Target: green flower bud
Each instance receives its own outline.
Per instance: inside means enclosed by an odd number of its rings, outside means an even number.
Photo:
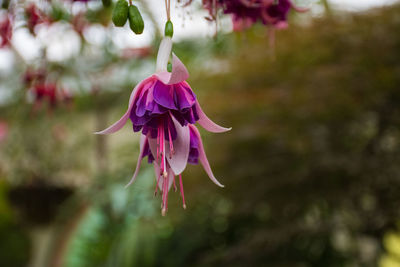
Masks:
[[[173,25],[171,21],[169,20],[168,20],[165,25],[165,36],[168,36],[172,38],[173,34]]]
[[[170,62],[168,62],[167,66],[167,70],[168,72],[172,72],[172,63]]]
[[[112,18],[112,20],[115,26],[119,27],[123,27],[125,24],[128,18],[128,2],[127,4],[126,0],[118,0],[113,11]]]
[[[129,5],[129,14],[128,16],[129,20],[129,24],[132,31],[136,34],[140,34],[143,32],[144,28],[144,22],[140,13],[138,9],[135,5],[131,5],[130,7]]]

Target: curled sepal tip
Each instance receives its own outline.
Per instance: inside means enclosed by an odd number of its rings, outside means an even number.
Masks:
[[[210,132],[216,133],[220,133],[229,131],[233,128],[229,127],[230,128],[223,127],[219,125],[214,122],[209,118],[207,116],[202,109],[198,102],[196,102],[196,109],[198,113],[199,117],[198,123],[206,130]]]
[[[197,128],[193,125],[189,125],[189,127],[193,130],[196,135],[198,140],[199,140],[199,148],[198,146],[199,152],[199,159],[204,169],[213,183],[220,187],[224,187],[215,177],[212,171],[208,161],[207,157],[205,153],[203,144],[201,140],[201,136]]]

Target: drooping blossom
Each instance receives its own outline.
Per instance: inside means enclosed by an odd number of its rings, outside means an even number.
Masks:
[[[162,212],[164,216],[167,210],[168,191],[175,182],[175,176],[179,176],[181,193],[184,200],[182,180],[182,174],[188,162],[196,164],[199,160],[211,179],[217,186],[222,186],[213,175],[204,152],[199,133],[194,125],[197,121],[202,127],[211,132],[224,132],[230,129],[219,126],[210,120],[202,110],[195,95],[186,80],[189,76],[186,68],[176,55],[172,55],[172,73],[167,71],[168,60],[171,54],[172,44],[171,38],[165,37],[161,43],[157,58],[157,64],[156,73],[145,79],[136,86],[131,94],[127,111],[115,124],[96,134],[109,134],[120,130],[130,118],[134,132],[141,132],[140,152],[135,173],[128,185],[132,184],[136,178],[143,157],[148,156],[148,161],[154,165],[156,177],[156,195],[159,187],[162,193]]]
[[[33,110],[36,111],[45,105],[49,108],[49,111],[52,111],[57,105],[62,104],[70,105],[72,103],[73,95],[67,90],[58,86],[53,82],[40,81],[38,82],[34,82],[29,90],[30,94],[33,99]]]
[[[8,47],[10,44],[12,36],[12,23],[11,18],[9,15],[5,15],[0,21],[0,39],[0,48]]]
[[[22,79],[26,86],[30,86],[33,83],[44,81],[44,80],[46,76],[46,71],[43,69],[42,68],[38,69],[27,68],[22,78]]]
[[[287,17],[290,9],[300,12],[304,12],[308,9],[299,8],[295,6],[291,0],[203,0],[203,7],[209,11],[211,19],[215,19],[218,11],[220,8],[224,14],[229,14],[232,16],[233,28],[235,31],[239,31],[248,28],[257,22],[272,26],[275,28],[283,28],[287,27]]]
[[[43,104],[47,104],[50,109],[54,109],[59,103],[63,103],[68,105],[72,102],[73,96],[71,92],[65,88],[58,85],[53,81],[49,80],[46,69],[42,68],[27,68],[27,69],[22,77],[22,80],[28,90],[28,93],[32,100],[34,105],[34,111],[40,108]]]
[[[41,105],[44,101],[47,101],[51,108],[54,108],[56,106],[57,98],[57,88],[56,84],[43,82],[44,83],[38,83],[33,86],[32,90],[33,90],[35,105],[37,106]]]
[[[40,24],[49,23],[50,23],[50,19],[42,12],[40,11],[34,3],[30,3],[32,4],[28,5],[25,11],[25,12],[27,19],[27,27],[32,34],[35,34],[35,27]]]

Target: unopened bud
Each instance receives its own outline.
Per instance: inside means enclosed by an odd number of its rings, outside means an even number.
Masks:
[[[144,22],[142,18],[141,14],[137,7],[135,5],[131,5],[130,7],[129,5],[128,19],[129,17],[129,24],[132,31],[136,34],[140,34],[143,32],[144,28]]]
[[[173,25],[171,21],[169,20],[168,20],[165,25],[165,36],[168,36],[172,38],[173,36]]]
[[[112,20],[115,26],[119,27],[123,27],[125,24],[128,18],[128,2],[127,4],[126,0],[118,0],[113,10],[112,16]]]

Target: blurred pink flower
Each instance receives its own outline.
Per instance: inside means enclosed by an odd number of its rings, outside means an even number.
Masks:
[[[11,40],[12,36],[12,23],[10,15],[7,14],[6,16],[1,19],[0,24],[0,38],[1,36],[0,48],[6,47],[10,45]]]
[[[52,83],[37,83],[39,84],[35,84],[33,88],[33,92],[35,97],[35,103],[38,104],[42,103],[46,99],[52,108],[56,106],[57,99],[56,92],[57,88],[56,84]]]
[[[44,13],[40,11],[34,3],[30,3],[32,4],[28,5],[25,11],[25,14],[27,18],[27,26],[29,30],[32,34],[35,34],[34,30],[37,25],[46,23],[47,24],[51,23],[51,21]]]
[[[305,9],[296,7],[291,0],[203,0],[203,7],[209,11],[210,16],[209,20],[215,20],[218,10],[221,9],[226,14],[230,14],[232,17],[233,27],[234,31],[240,31],[248,28],[258,21],[263,23],[263,24],[272,26],[275,28],[286,28],[288,24],[287,21],[287,16],[291,8],[299,12],[304,12],[309,9]]]

